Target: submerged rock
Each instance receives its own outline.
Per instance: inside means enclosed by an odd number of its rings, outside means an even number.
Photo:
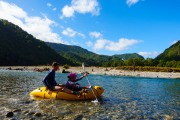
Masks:
[[[32,112],[27,113],[27,115],[32,115],[36,113],[32,111]]]
[[[65,70],[64,68],[62,71],[62,73],[70,73],[70,72]]]
[[[50,119],[59,119],[59,118],[58,116],[54,116]],[[61,118],[63,119],[63,117],[60,117]]]
[[[22,110],[20,109],[14,109],[13,112],[20,112]]]
[[[74,120],[82,120],[83,116],[84,115],[79,115],[75,117]]]
[[[9,112],[6,114],[6,117],[10,118],[8,117],[13,117],[14,115],[14,113],[13,112]]]
[[[164,119],[167,120],[172,120],[174,118],[172,116],[168,115],[164,115]]]
[[[40,113],[35,113],[34,116],[37,117],[41,117],[43,115]]]
[[[29,113],[29,110],[27,110],[22,112],[25,114]]]

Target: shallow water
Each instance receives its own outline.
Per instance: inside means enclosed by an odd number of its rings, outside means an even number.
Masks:
[[[89,75],[89,79],[92,85],[99,85],[104,87],[105,91],[102,96],[100,100],[100,104],[95,104],[90,101],[77,101],[55,100],[54,99],[36,100],[30,99],[29,92],[43,85],[41,81],[46,74],[46,72],[38,73],[40,72],[20,71],[16,71],[0,70],[0,119],[5,119],[8,111],[13,111],[14,115],[13,119],[55,119],[53,120],[60,119],[97,119],[137,119],[180,119],[180,79],[167,79],[149,78],[127,77],[113,76],[93,75]],[[58,83],[65,83],[67,79],[67,74],[59,74],[59,72],[56,76]],[[84,86],[89,84],[85,78],[81,81],[78,82]],[[35,116],[36,112],[41,114],[40,118]]]

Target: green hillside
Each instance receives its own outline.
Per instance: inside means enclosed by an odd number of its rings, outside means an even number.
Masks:
[[[156,60],[172,61],[175,60],[176,61],[180,61],[180,40],[168,48],[162,53],[158,56],[157,55]]]
[[[141,58],[143,56],[139,56],[136,54],[128,54],[111,56],[103,55],[99,55],[95,53],[89,51],[78,46],[74,46],[61,44],[53,43],[46,43],[35,38],[31,35],[24,31],[19,27],[5,20],[0,20],[0,66],[14,65],[44,65],[49,64],[54,61],[57,61],[63,65],[63,64],[74,65],[81,65],[82,62],[84,62],[89,66],[114,66],[113,64],[118,62],[120,61],[121,63],[122,58],[125,60],[131,58],[137,58],[137,57]]]
[[[114,56],[101,55],[91,52],[85,49],[78,46],[67,45],[54,43],[46,43],[35,38],[31,35],[24,31],[19,27],[5,20],[0,20],[0,66],[17,66],[22,65],[26,66],[31,65],[45,65],[50,64],[54,61],[58,62],[62,65],[67,64],[73,66],[81,65],[82,62],[85,62],[87,66],[103,66],[107,67],[128,66],[148,66],[169,67],[173,67],[180,68],[180,41],[179,41],[165,50],[165,51],[154,59],[149,58],[145,59],[141,56],[135,53],[130,54],[112,55]]]
[[[144,57],[136,53],[131,53],[133,54],[125,54],[117,55],[113,55],[114,57],[124,60],[132,59],[137,58],[144,59]]]
[[[124,60],[137,58],[144,59],[143,57],[135,53],[131,54],[126,54],[110,56],[103,55],[99,55],[82,48],[78,46],[74,46],[61,44],[53,43],[46,43],[55,50],[61,55],[66,58],[79,65],[83,62],[85,62],[87,65],[92,66],[104,66],[106,64],[110,64],[107,66],[109,66],[115,61],[119,61],[123,59]]]
[[[165,67],[175,67],[180,68],[180,40],[174,44],[165,50],[165,51],[155,58],[155,61],[158,61],[158,65],[156,66]]]
[[[31,35],[24,31],[19,27],[5,20],[0,19],[0,66],[13,65],[42,65],[51,64],[51,62],[56,61],[57,61],[62,64],[69,64],[70,62],[66,59],[62,57],[58,54],[52,49],[46,45],[46,43],[39,40],[35,38]]]
[[[91,66],[102,66],[103,62],[105,62],[111,60],[111,57],[110,56],[100,55],[97,54],[89,51],[85,49],[78,46],[67,45],[54,43],[47,43],[48,45],[56,51],[62,56],[70,60],[71,60],[74,64],[81,65],[83,61],[84,63],[85,61],[86,65]]]

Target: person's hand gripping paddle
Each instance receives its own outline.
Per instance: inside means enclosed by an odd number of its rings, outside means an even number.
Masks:
[[[98,100],[92,88],[92,86],[91,88],[92,92],[96,99],[93,101],[91,102],[98,103]],[[82,63],[82,67],[84,71],[85,72],[86,72],[85,69],[84,63]],[[92,85],[90,83],[88,78],[86,74],[86,78],[90,86]]]

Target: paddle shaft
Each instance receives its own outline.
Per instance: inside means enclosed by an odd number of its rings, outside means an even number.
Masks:
[[[92,92],[96,99],[97,102],[98,100],[94,92],[94,90],[93,90],[89,80],[86,74],[86,78],[88,82],[88,83],[91,87]],[[83,63],[82,66],[82,67],[85,73],[85,68]]]

